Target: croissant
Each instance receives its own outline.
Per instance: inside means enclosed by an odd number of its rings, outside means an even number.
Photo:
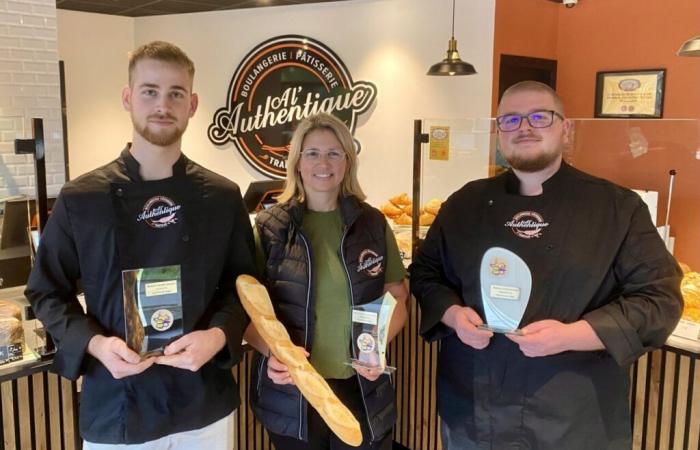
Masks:
[[[409,215],[405,213],[400,216],[394,219],[394,222],[398,225],[412,225],[412,220],[410,215],[409,217]]]
[[[426,213],[420,215],[419,220],[419,224],[422,226],[428,226],[432,224],[435,218],[435,215],[426,212]]]
[[[403,210],[391,203],[387,203],[387,204],[381,206],[380,209],[381,212],[388,217],[393,218],[398,216],[402,214]]]
[[[424,207],[425,211],[433,215],[437,215],[441,206],[442,202],[438,199],[434,198],[427,202]]]
[[[399,195],[389,199],[390,202],[397,206],[402,206],[409,205],[413,202],[411,200],[406,193],[403,193]]]

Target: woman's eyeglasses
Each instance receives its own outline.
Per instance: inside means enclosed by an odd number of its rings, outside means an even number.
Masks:
[[[322,152],[318,150],[314,149],[308,149],[301,152],[302,159],[315,162],[320,160],[322,156],[326,155],[325,156],[328,161],[334,162],[338,162],[343,160],[347,156],[344,152],[337,150],[331,150],[327,152]]]

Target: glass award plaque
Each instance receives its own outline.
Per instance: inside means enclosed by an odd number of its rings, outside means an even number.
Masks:
[[[528,265],[516,254],[509,250],[498,247],[492,247],[486,251],[482,258],[480,270],[481,294],[486,323],[479,328],[499,333],[505,333],[522,334],[518,328],[528,304],[532,286],[532,277]]]
[[[390,321],[397,302],[390,293],[386,292],[385,294],[371,302],[366,304],[354,306],[352,312],[353,343],[355,358],[348,364],[355,368],[377,369],[388,374],[393,372],[396,368],[386,365],[386,351]]]
[[[122,272],[123,291],[125,322],[125,339],[128,346],[143,357],[153,356],[161,354],[166,345],[183,334],[182,321],[182,297],[180,265],[167,266],[126,270]]]

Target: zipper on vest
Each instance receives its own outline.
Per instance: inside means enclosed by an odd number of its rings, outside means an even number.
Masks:
[[[344,245],[347,234],[350,227],[349,226],[345,226],[341,240],[340,250],[342,263],[344,267],[350,290],[351,310],[351,324],[352,326],[352,311],[355,305],[354,302],[354,297],[352,281],[347,266],[345,258]],[[362,401],[366,416],[371,438],[371,442],[374,442],[375,438],[371,420],[369,416],[368,409],[366,404],[364,391],[362,385],[361,377],[357,372],[358,383],[362,397]],[[351,346],[353,358],[357,359],[357,357],[354,346],[355,338],[353,331],[353,327],[351,326]]]
[[[308,281],[305,314],[305,322],[304,327],[305,331],[304,340],[304,348],[307,348],[308,340],[309,318],[309,308],[312,285],[312,276],[311,269],[312,265],[310,247],[306,239],[300,229],[299,235],[304,243],[307,253]],[[303,415],[303,397],[300,391],[299,396],[299,422],[298,438],[302,441]]]
[[[260,365],[258,369],[258,375],[257,388],[258,398],[260,395],[262,379],[262,370],[264,366],[265,362],[267,358],[263,355],[261,359],[261,361]]]

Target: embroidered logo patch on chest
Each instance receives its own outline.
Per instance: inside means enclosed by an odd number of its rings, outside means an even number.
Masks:
[[[512,219],[507,221],[504,225],[510,228],[516,236],[525,239],[538,238],[542,236],[543,230],[549,226],[549,225],[539,213],[532,211],[520,211]]]
[[[359,254],[357,271],[358,273],[362,272],[371,277],[376,277],[383,272],[383,265],[384,257],[369,249],[365,249]]]
[[[174,201],[167,197],[163,196],[155,196],[148,200],[145,204],[142,210],[137,217],[137,222],[141,222],[143,221],[148,225],[153,228],[161,229],[177,222],[177,212],[181,209],[181,205],[177,205]]]

